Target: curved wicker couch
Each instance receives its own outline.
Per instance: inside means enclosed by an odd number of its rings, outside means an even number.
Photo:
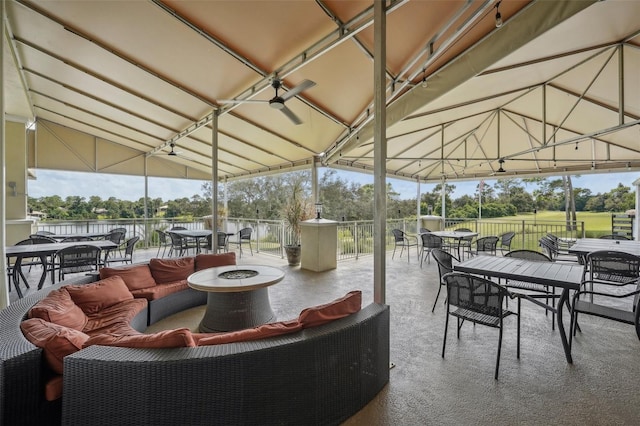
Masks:
[[[26,340],[19,326],[31,307],[53,289],[68,284],[88,283],[97,280],[94,275],[62,282],[17,301],[0,313],[0,425],[94,425],[259,424],[263,425],[338,424],[358,411],[378,393],[389,380],[389,306],[372,304],[354,314],[327,324],[278,337],[254,341],[192,348],[158,349],[138,349],[100,346],[91,346],[64,358],[63,400],[48,402],[43,395],[43,384],[46,380],[41,350]],[[203,302],[201,293],[190,289],[167,296],[162,303],[162,318]],[[130,324],[138,330],[146,329],[147,311],[140,313]]]

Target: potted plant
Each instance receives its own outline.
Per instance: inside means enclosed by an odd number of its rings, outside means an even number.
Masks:
[[[296,266],[300,264],[301,252],[300,236],[301,234],[301,223],[313,217],[312,206],[305,196],[302,181],[298,181],[293,184],[291,197],[289,199],[284,208],[284,217],[290,231],[289,234],[290,238],[289,243],[285,245],[285,250],[289,265]]]

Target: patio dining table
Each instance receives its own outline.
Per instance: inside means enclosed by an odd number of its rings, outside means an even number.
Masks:
[[[19,273],[23,258],[39,257],[43,266],[43,271],[38,284],[38,289],[41,289],[44,283],[48,269],[50,257],[55,254],[58,250],[72,246],[89,244],[98,247],[102,250],[116,249],[118,245],[108,240],[98,240],[96,241],[88,241],[66,242],[21,245],[9,246],[5,247],[5,255],[8,263],[11,258],[15,257],[14,270],[12,281],[20,298],[22,297],[22,293],[19,287]],[[52,283],[55,283],[55,273],[51,268],[51,277]]]
[[[478,236],[478,232],[464,231],[458,231],[445,230],[441,231],[433,231],[429,233],[440,237],[444,239],[453,240],[455,241],[457,247],[458,257],[460,259],[462,259],[460,253],[460,247],[462,240],[467,239],[471,239]]]
[[[568,363],[572,363],[571,349],[568,342],[563,322],[563,305],[568,306],[569,290],[579,290],[582,281],[583,273],[583,265],[557,262],[540,262],[517,258],[494,256],[478,256],[454,265],[454,270],[483,276],[501,278],[552,286],[562,289],[556,307],[537,301],[535,302],[556,313],[558,329],[565,354]]]
[[[581,256],[585,256],[589,253],[595,251],[607,250],[612,251],[617,251],[640,256],[640,242],[633,240],[617,240],[593,238],[582,238],[577,240],[573,245],[568,248],[569,253],[573,253]]]

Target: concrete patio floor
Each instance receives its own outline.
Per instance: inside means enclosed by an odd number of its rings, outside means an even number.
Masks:
[[[640,372],[640,344],[632,326],[586,316],[581,317],[582,332],[574,340],[573,365],[566,363],[558,331],[551,329],[551,315],[546,316],[541,308],[523,301],[522,317],[521,358],[516,359],[516,318],[506,318],[499,381],[493,379],[497,346],[498,330],[466,323],[462,328],[460,341],[455,338],[455,324],[449,329],[446,358],[441,357],[445,310],[443,293],[433,314],[431,310],[438,287],[438,272],[435,262],[420,264],[413,251],[411,261],[407,263],[406,255],[392,260],[389,252],[386,267],[386,302],[391,308],[390,360],[395,364],[388,385],[362,410],[346,421],[343,425],[545,425],[552,424],[575,425],[637,425],[640,418],[640,398],[638,391]],[[271,304],[279,320],[294,318],[306,307],[331,301],[354,289],[363,290],[363,307],[373,301],[373,257],[338,262],[337,269],[319,273],[288,266],[285,259],[260,254],[244,255],[237,263],[244,264],[257,263],[281,267],[286,273],[285,280],[269,288]],[[195,312],[166,319],[154,325],[150,331],[177,326],[196,327],[200,316],[197,307]],[[135,261],[142,261],[155,256],[156,250],[136,250]]]

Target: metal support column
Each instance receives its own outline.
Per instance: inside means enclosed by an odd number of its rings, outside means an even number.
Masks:
[[[386,297],[386,176],[386,159],[387,155],[386,142],[386,72],[385,68],[386,62],[386,6],[384,0],[374,0],[374,109],[375,113],[374,124],[374,198],[375,202],[374,221],[374,303],[385,303]]]
[[[218,219],[218,211],[217,207],[218,201],[218,113],[215,109],[212,114],[212,118],[211,122],[212,126],[212,181],[212,203],[211,207],[212,211],[212,247],[217,246],[217,235],[216,235]]]
[[[0,117],[0,161],[2,165],[2,169],[0,173],[0,241],[2,244],[0,250],[0,271],[3,271],[0,281],[4,284],[0,290],[0,309],[6,308],[9,304],[9,282],[4,271],[6,271],[6,258],[5,254],[6,248],[6,171],[5,162],[6,164],[5,148],[5,119],[4,88],[0,92],[0,110],[2,117]],[[5,2],[2,2],[0,15],[0,33],[4,41],[6,11],[5,10]],[[0,47],[0,64],[4,64],[5,48],[5,42]],[[0,82],[4,83],[4,67],[0,66]]]

